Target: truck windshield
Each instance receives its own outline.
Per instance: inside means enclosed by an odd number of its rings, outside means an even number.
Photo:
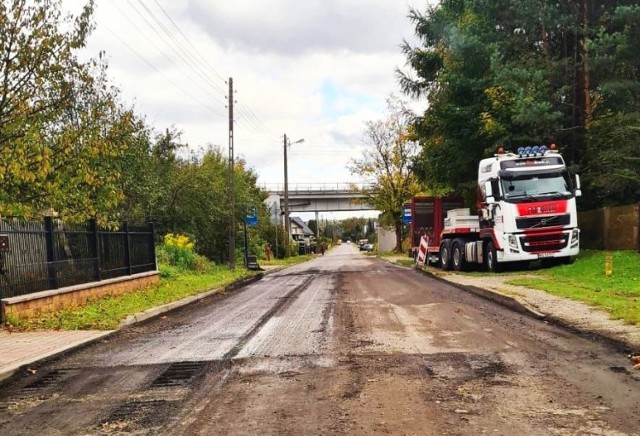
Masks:
[[[568,173],[565,171],[543,174],[524,174],[511,177],[502,177],[501,182],[505,200],[515,202],[537,200],[546,200],[556,198],[568,198],[572,196],[572,187]]]

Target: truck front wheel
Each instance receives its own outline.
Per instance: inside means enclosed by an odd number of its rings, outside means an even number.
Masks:
[[[485,254],[485,264],[488,271],[492,272],[496,272],[496,273],[501,271],[501,265],[497,261],[497,256],[495,247],[492,241],[488,241],[486,245]]]
[[[450,243],[450,241],[446,240],[441,243],[440,249],[440,263],[442,270],[447,271],[451,269]]]

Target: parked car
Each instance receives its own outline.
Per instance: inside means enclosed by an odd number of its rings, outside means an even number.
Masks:
[[[366,243],[365,245],[364,243],[361,249],[363,251],[369,252],[373,251],[373,244],[369,243]]]

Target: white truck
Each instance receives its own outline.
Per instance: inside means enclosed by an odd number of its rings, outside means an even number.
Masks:
[[[506,264],[523,263],[541,259],[544,266],[571,262],[579,252],[579,230],[577,221],[576,198],[581,195],[579,175],[571,178],[561,155],[557,151],[554,143],[548,146],[521,147],[516,153],[506,152],[501,148],[494,157],[481,160],[478,171],[478,215],[470,215],[469,209],[454,209],[448,211],[440,237],[438,254],[440,265],[444,270],[464,270],[475,264],[484,264],[489,271],[499,272]]]

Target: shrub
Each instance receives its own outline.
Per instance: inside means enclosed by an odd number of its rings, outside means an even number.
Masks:
[[[169,233],[165,235],[163,245],[158,248],[157,253],[158,262],[175,266],[179,268],[184,269],[201,272],[207,271],[211,266],[211,262],[203,256],[197,254],[194,250],[195,246],[195,242],[185,235]]]

